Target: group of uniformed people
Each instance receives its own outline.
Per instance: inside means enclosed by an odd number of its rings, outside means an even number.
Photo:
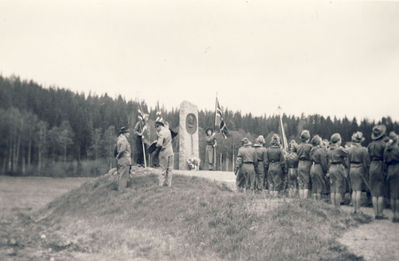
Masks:
[[[271,145],[266,149],[264,136],[259,136],[253,145],[247,137],[242,140],[242,145],[239,149],[236,162],[236,183],[239,191],[255,191],[268,190],[273,197],[287,189],[289,197],[294,197],[298,194],[301,199],[308,198],[310,189],[313,199],[321,199],[323,194],[330,194],[330,203],[339,207],[346,192],[352,191],[352,203],[355,213],[360,211],[360,201],[362,191],[367,191],[371,193],[373,207],[376,219],[384,219],[384,198],[389,195],[390,203],[393,213],[393,222],[399,222],[399,156],[398,135],[392,131],[387,137],[385,125],[377,125],[372,130],[372,141],[367,148],[361,145],[364,140],[362,132],[358,131],[353,134],[350,142],[343,148],[341,134],[335,133],[328,140],[324,140],[318,135],[311,137],[308,130],[303,130],[300,135],[300,141],[298,145],[294,139],[289,144],[288,152],[281,147],[279,135],[273,134],[271,138]]]
[[[155,126],[157,134],[157,140],[153,143],[156,148],[159,161],[159,165],[161,169],[161,173],[159,176],[159,186],[172,186],[172,176],[174,160],[174,156],[172,144],[172,135],[167,123],[159,115],[155,122]],[[130,133],[129,129],[123,126],[120,130],[117,140],[115,155],[117,161],[118,181],[118,190],[122,191],[126,188],[130,173],[132,163],[131,162],[131,148],[128,140]],[[135,135],[139,132],[142,137],[144,126],[138,129],[136,124],[135,131]],[[143,157],[145,157],[145,152],[141,151],[141,158],[140,155],[138,165],[142,165]],[[140,148],[145,149],[147,148],[142,146],[142,140],[139,141]]]

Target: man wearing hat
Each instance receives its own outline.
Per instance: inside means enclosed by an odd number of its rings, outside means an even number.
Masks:
[[[368,151],[371,163],[370,162],[369,175],[369,186],[371,191],[373,208],[376,219],[383,219],[384,202],[385,188],[385,180],[384,163],[383,161],[384,157],[385,143],[384,139],[386,131],[386,125],[378,125],[373,127],[371,136],[372,142],[368,146]]]
[[[205,157],[205,168],[207,168],[209,170],[214,170],[214,166],[216,162],[215,157],[216,159],[216,147],[217,145],[215,136],[216,134],[211,128],[207,128],[205,132],[206,134],[206,138]]]
[[[310,156],[312,163],[310,174],[312,186],[312,194],[314,199],[320,200],[322,193],[326,193],[327,191],[326,179],[325,177],[328,170],[327,157],[327,151],[322,145],[322,138],[318,135],[316,135],[312,138],[311,143],[313,147],[310,153]]]
[[[308,197],[308,193],[310,184],[310,169],[312,163],[310,157],[310,152],[313,146],[309,142],[310,138],[310,134],[308,130],[303,130],[300,134],[301,142],[297,147],[297,153],[299,161],[298,164],[298,178],[299,196],[301,199],[305,199]]]
[[[271,146],[266,150],[265,168],[267,171],[269,190],[272,196],[277,197],[279,192],[283,190],[284,178],[286,171],[286,164],[284,155],[283,150],[280,145],[280,139],[277,134],[273,134],[271,141]]]
[[[266,189],[265,185],[264,187],[265,181],[265,177],[266,177],[264,169],[265,169],[266,157],[266,149],[264,145],[265,144],[265,140],[263,136],[259,135],[255,141],[254,147],[257,154],[257,165],[255,183],[255,188],[253,189],[259,190]]]
[[[245,178],[246,184],[246,188],[249,189],[253,189],[255,184],[255,178],[256,174],[255,170],[257,167],[257,155],[255,150],[252,146],[252,143],[246,138],[242,139],[243,147],[240,147],[238,151],[237,160],[238,158],[241,163],[241,168],[239,172],[241,179],[241,181],[244,176]],[[239,185],[238,183],[237,186]]]
[[[341,203],[342,197],[346,190],[346,179],[347,173],[345,168],[347,164],[347,152],[341,145],[342,141],[340,133],[334,133],[329,140],[331,144],[328,151],[328,161],[329,167],[327,175],[330,177],[330,182],[331,186],[330,188],[331,192],[330,196],[331,200],[331,204],[336,205],[334,206],[339,207]]]
[[[360,212],[360,205],[361,193],[363,189],[366,180],[366,176],[368,172],[370,161],[367,149],[360,144],[364,141],[363,133],[357,130],[352,136],[352,145],[348,149],[349,172],[351,184],[352,192],[352,202],[354,209],[354,213]]]
[[[391,207],[393,213],[393,217],[392,221],[398,224],[399,220],[399,154],[398,135],[394,132],[390,132],[389,137],[389,141],[386,147],[384,154],[384,161],[387,166],[387,183],[388,181],[390,191]]]
[[[118,191],[122,191],[126,188],[131,164],[131,149],[130,144],[128,141],[128,139],[130,135],[129,130],[125,127],[121,127],[117,141],[116,149],[117,169],[119,178],[118,183]]]
[[[165,127],[165,123],[161,116],[156,119],[155,126],[157,131],[158,137],[156,144],[156,147],[160,150],[159,155],[159,164],[162,171],[159,177],[159,186],[166,186],[171,187],[172,183],[172,174],[174,162],[174,154],[172,144],[172,140],[171,131]]]

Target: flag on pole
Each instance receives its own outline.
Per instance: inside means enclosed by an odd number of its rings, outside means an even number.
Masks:
[[[215,110],[216,108],[215,123],[215,127],[220,129],[219,130],[219,131],[224,137],[226,139],[228,135],[228,130],[223,117],[223,113],[222,108],[219,103],[217,96],[216,98],[216,103]]]
[[[281,137],[283,149],[286,151],[288,151],[288,144],[287,139],[285,134],[284,125],[282,119],[282,115],[281,110],[283,109],[279,106],[278,105],[278,109],[280,113],[279,114],[280,126],[279,126]]]

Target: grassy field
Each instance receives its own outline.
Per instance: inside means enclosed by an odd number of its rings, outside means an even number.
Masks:
[[[59,178],[37,177],[20,177],[0,176],[0,218],[8,216],[8,217],[20,212],[29,213],[40,208],[45,206],[48,203],[61,195],[73,189],[78,187],[83,183],[89,180],[89,178]]]
[[[134,178],[125,192],[116,192],[114,178],[106,176],[90,180],[79,187],[40,208],[40,205],[51,200],[49,196],[44,196],[46,189],[42,190],[43,195],[38,200],[34,200],[36,193],[24,193],[32,199],[19,199],[21,205],[29,208],[30,202],[41,209],[24,213],[13,211],[9,202],[7,212],[15,216],[12,220],[7,218],[2,222],[8,222],[0,232],[0,254],[1,260],[8,258],[12,260],[57,260],[363,260],[349,252],[335,240],[348,228],[370,220],[366,215],[354,216],[323,203],[310,200],[300,201],[271,200],[264,195],[252,195],[233,192],[227,187],[218,183],[195,177],[175,176],[173,188],[158,187],[156,175],[143,175]],[[51,181],[39,183],[43,188],[50,185],[51,189],[61,188],[59,194],[80,184],[82,180],[64,179],[61,185],[54,185]],[[2,189],[10,187],[4,183],[0,189],[1,197],[14,198]],[[16,193],[9,189],[10,194]]]

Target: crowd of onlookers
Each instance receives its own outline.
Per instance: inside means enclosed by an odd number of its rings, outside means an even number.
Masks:
[[[315,199],[321,199],[322,195],[329,194],[331,204],[339,207],[346,192],[351,192],[351,201],[355,213],[360,211],[361,192],[365,191],[371,195],[371,199],[376,219],[382,219],[387,218],[383,215],[384,205],[384,198],[389,197],[393,216],[392,222],[399,222],[399,156],[398,135],[392,130],[387,137],[385,125],[378,125],[373,128],[371,137],[372,141],[367,147],[363,146],[364,138],[362,132],[355,132],[349,142],[342,146],[342,139],[340,133],[334,133],[329,140],[324,140],[318,135],[311,137],[309,131],[304,129],[301,133],[299,145],[295,140],[290,141],[287,151],[282,148],[279,135],[274,134],[271,139],[271,145],[266,148],[264,136],[259,136],[253,145],[246,137],[242,141],[242,147],[239,148],[236,163],[236,181],[239,191],[247,190],[256,191],[267,190],[273,196],[277,196],[286,190],[290,197],[298,197],[304,199],[310,196]]]

